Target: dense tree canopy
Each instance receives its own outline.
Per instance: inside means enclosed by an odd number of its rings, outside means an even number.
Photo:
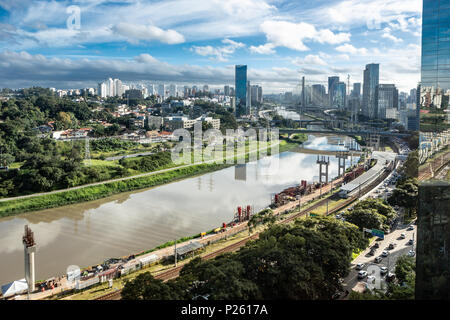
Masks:
[[[192,299],[198,296],[204,296],[210,299],[329,299],[341,286],[340,279],[348,274],[353,251],[364,248],[368,245],[368,240],[364,239],[361,233],[355,225],[327,217],[315,217],[296,221],[293,225],[274,225],[259,235],[259,239],[252,241],[236,253],[229,253],[221,255],[212,260],[202,261],[199,257],[185,265],[178,278],[164,284],[150,279],[150,274],[126,284],[124,299],[168,299],[167,286],[173,290],[172,295],[182,299]]]

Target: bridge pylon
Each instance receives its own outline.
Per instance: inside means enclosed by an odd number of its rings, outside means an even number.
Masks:
[[[338,176],[341,176],[341,169],[342,171],[342,176],[345,172],[345,160],[348,159],[349,152],[347,151],[339,151],[338,153],[337,151],[336,157],[338,160]]]
[[[328,183],[328,169],[330,161],[328,156],[327,160],[325,156],[320,156],[318,155],[316,163],[319,164],[319,182],[321,183],[326,182],[324,183]],[[325,181],[322,180],[322,177],[326,178],[325,179]],[[325,167],[323,171],[323,166]]]

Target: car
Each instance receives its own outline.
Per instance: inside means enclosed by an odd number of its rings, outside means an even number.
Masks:
[[[368,276],[366,281],[367,283],[371,283],[374,284],[376,279],[375,276],[371,276],[373,275],[369,276]]]
[[[396,244],[397,243],[390,243],[388,248],[392,250],[393,249],[395,248]]]
[[[367,277],[368,274],[367,271],[362,270],[358,272],[358,279],[365,279],[363,278]]]
[[[379,257],[376,257],[374,261],[376,262],[374,263],[380,263],[381,262],[383,258],[381,256],[377,256]]]
[[[365,264],[363,263],[358,263],[356,267],[356,270],[362,270],[365,266]]]
[[[408,256],[412,257],[415,256],[415,251],[414,250],[410,250],[408,253]]]
[[[413,245],[414,243],[414,239],[410,239],[408,242],[409,245]]]
[[[371,249],[368,253],[369,256],[373,256],[374,255],[376,250],[375,249]]]
[[[386,274],[388,271],[387,267],[384,267],[384,266],[380,268],[380,274]]]
[[[414,230],[414,226],[412,225],[410,225],[407,229],[407,231],[411,231]]]
[[[386,282],[390,282],[394,281],[396,277],[395,274],[391,273],[388,273],[386,277]]]
[[[373,247],[374,248],[379,248],[379,243],[375,243]]]
[[[404,233],[403,232],[400,236],[401,239],[405,239],[406,238],[406,234]]]
[[[387,251],[383,251],[382,253],[382,257],[387,257],[389,254],[389,252]]]

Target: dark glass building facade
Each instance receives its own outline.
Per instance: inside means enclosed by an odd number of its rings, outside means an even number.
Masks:
[[[450,0],[423,0],[422,50],[421,71],[421,90],[420,103],[422,107],[431,107],[448,109],[448,98],[450,94]]]
[[[375,119],[378,114],[378,110],[377,102],[378,98],[376,94],[377,92],[377,87],[379,84],[379,64],[367,64],[364,71],[363,80],[364,78],[363,87],[363,115],[371,119]]]
[[[442,185],[422,185],[419,189],[419,204],[418,217],[417,240],[416,277],[416,283],[415,287],[416,299],[450,299],[450,262],[449,258],[450,242],[450,187],[444,184]]]
[[[244,105],[246,104],[247,96],[247,65],[236,65],[235,68],[235,89],[236,105]]]
[[[339,77],[337,76],[331,76],[333,77],[328,77],[328,88],[329,106],[332,107],[333,107],[335,103],[336,91],[337,84],[339,83]]]

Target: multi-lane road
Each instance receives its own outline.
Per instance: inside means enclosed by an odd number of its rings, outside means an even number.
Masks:
[[[410,250],[416,250],[417,227],[412,223],[411,224],[398,226],[395,230],[385,236],[384,240],[379,241],[375,241],[351,263],[351,273],[345,278],[343,283],[344,289],[350,291],[356,287],[361,282],[367,282],[367,276],[363,279],[358,279],[358,274],[359,270],[356,270],[356,266],[362,263],[365,265],[361,270],[369,271],[368,272],[368,276],[373,276],[381,278],[381,284],[386,287],[386,274],[379,275],[379,269],[376,267],[387,267],[389,273],[394,273],[396,262],[399,257],[403,255],[408,255]],[[372,257],[368,254],[376,242],[380,246]],[[383,251],[389,252],[388,257],[382,257],[381,262],[377,263],[375,262],[375,258],[381,256]],[[394,249],[390,250],[388,249],[390,243],[395,243],[396,245]],[[407,236],[403,239],[400,238],[403,232]],[[408,242],[413,238],[414,244],[409,244]],[[407,230],[409,226],[413,226],[413,230]],[[373,269],[376,273],[371,273]]]

